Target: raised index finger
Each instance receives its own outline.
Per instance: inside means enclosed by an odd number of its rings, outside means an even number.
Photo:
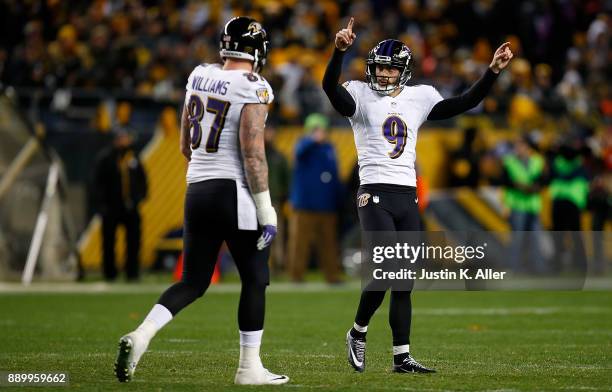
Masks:
[[[504,43],[500,46],[498,50],[503,51],[501,50],[505,50],[508,46],[509,48],[510,42],[506,42]]]
[[[354,21],[354,17],[351,17],[348,23],[347,28],[349,31],[349,33],[352,33],[352,30]]]

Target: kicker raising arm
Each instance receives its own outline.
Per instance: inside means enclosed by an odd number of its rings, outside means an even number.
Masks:
[[[335,37],[335,48],[331,59],[325,71],[323,79],[323,89],[328,97],[333,107],[342,115],[346,117],[352,117],[356,110],[356,103],[350,94],[339,82],[342,66],[342,62],[344,54],[349,47],[353,44],[356,35],[352,30],[354,21],[354,17],[351,17],[346,28],[339,30]]]
[[[352,117],[356,109],[356,104],[354,100],[347,90],[343,86],[339,84],[339,79],[340,77],[344,52],[336,48],[333,53],[332,57],[326,69],[323,79],[323,89],[328,97],[333,107],[342,115],[346,117]]]
[[[449,118],[462,113],[474,107],[483,100],[488,93],[502,70],[506,68],[513,57],[509,42],[505,42],[497,49],[487,70],[483,76],[466,92],[459,96],[443,100],[437,103],[432,109],[427,119],[430,120],[440,120]]]
[[[488,69],[482,77],[464,93],[458,96],[442,100],[435,105],[428,116],[427,120],[440,120],[447,119],[470,110],[481,102],[488,93],[498,76],[492,70]]]

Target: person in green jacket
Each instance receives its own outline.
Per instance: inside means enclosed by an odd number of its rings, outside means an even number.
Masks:
[[[540,250],[539,236],[537,232],[541,231],[540,214],[542,206],[541,195],[545,169],[545,160],[537,151],[536,143],[526,134],[515,142],[513,152],[505,156],[502,161],[504,171],[503,180],[504,188],[503,203],[510,212],[509,222],[513,232],[511,245],[509,265],[517,272],[546,272],[546,263]],[[527,259],[521,256],[526,256],[523,250],[531,250],[531,258]]]
[[[555,243],[555,250],[554,265],[557,271],[564,268],[563,257],[567,248],[565,238],[569,231],[572,241],[571,267],[577,272],[586,272],[586,255],[582,239],[580,234],[581,226],[580,222],[582,213],[587,205],[589,190],[589,182],[586,169],[577,147],[569,142],[560,147],[559,152],[552,157],[549,191],[552,201],[552,217],[553,231],[563,233],[555,233],[554,237]]]

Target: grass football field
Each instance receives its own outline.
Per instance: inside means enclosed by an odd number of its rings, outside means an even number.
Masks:
[[[391,374],[391,337],[387,321],[388,297],[368,329],[367,371],[360,375],[350,369],[346,359],[344,335],[351,324],[358,298],[358,287],[330,288],[306,285],[297,290],[272,287],[268,294],[267,315],[262,351],[264,364],[273,371],[290,375],[290,384],[274,388],[290,390],[384,391],[399,390],[438,391],[444,390],[513,391],[607,391],[612,389],[612,292],[418,292],[413,295],[414,310],[411,351],[417,360],[438,370],[435,375]],[[57,293],[4,292],[0,294],[0,371],[37,372],[62,371],[70,373],[70,390],[183,391],[268,390],[273,387],[237,387],[232,384],[239,353],[236,319],[238,289],[237,285],[221,285],[210,290],[205,296],[179,314],[153,341],[139,366],[132,382],[120,385],[114,378],[113,369],[118,337],[136,327],[157,298],[162,287],[117,286],[111,290]],[[20,391],[40,391],[41,387],[15,387]],[[0,391],[13,389],[0,386]]]

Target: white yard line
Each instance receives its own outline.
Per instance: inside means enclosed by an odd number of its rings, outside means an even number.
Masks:
[[[132,293],[137,294],[145,294],[160,293],[172,285],[172,282],[164,283],[111,284],[103,282],[85,283],[79,283],[69,282],[67,283],[32,283],[30,286],[26,287],[18,283],[0,283],[0,294],[54,293],[81,293],[85,294],[89,293],[128,294]],[[336,286],[331,286],[327,284],[318,282],[298,284],[288,283],[272,283],[267,290],[270,292],[323,292],[346,291],[359,291],[360,285],[358,281]],[[217,285],[213,285],[207,290],[210,292],[225,293],[235,293],[240,292],[240,283],[225,283]]]
[[[543,315],[565,313],[569,312],[573,313],[598,314],[612,313],[612,307],[585,306],[572,308],[564,307],[514,307],[484,308],[473,307],[467,308],[418,308],[413,310],[415,315],[446,316],[481,315],[497,315],[501,316],[514,315]]]
[[[160,293],[170,286],[174,282],[160,283],[137,283],[133,284],[97,282],[86,283],[68,282],[35,282],[28,286],[13,282],[0,282],[0,295],[4,293],[112,293],[138,293],[145,294]],[[297,284],[288,282],[271,283],[267,290],[271,292],[317,292],[352,291],[359,292],[362,284],[358,281],[352,281],[344,284],[331,286],[323,282],[314,282]],[[209,291],[222,293],[226,292],[233,293],[240,291],[240,282],[224,283],[210,286]],[[612,291],[612,279],[599,279],[595,284],[587,285],[586,290],[603,291]],[[458,291],[456,290],[418,290],[414,292],[435,291]],[[526,289],[518,285],[516,291],[523,291]],[[531,289],[537,291],[537,285]]]

